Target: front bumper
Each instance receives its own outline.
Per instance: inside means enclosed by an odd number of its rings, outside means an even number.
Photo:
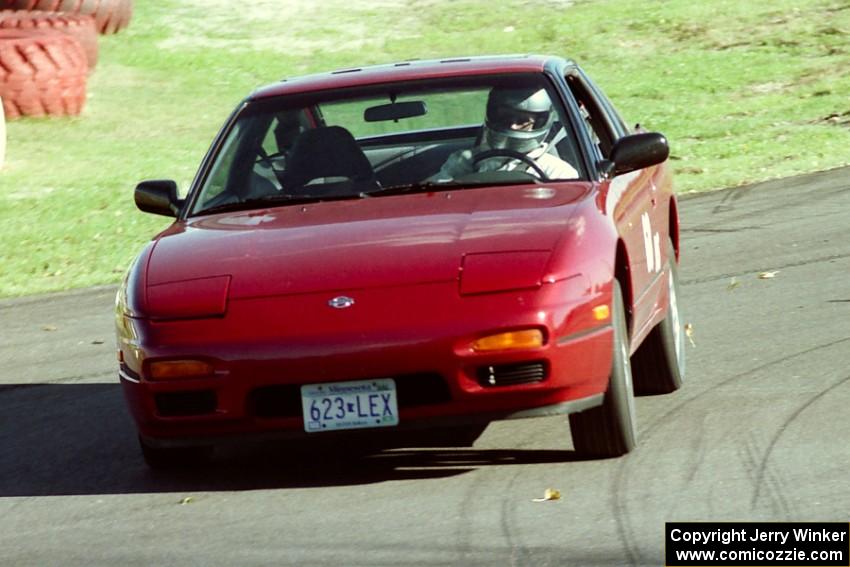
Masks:
[[[120,375],[127,401],[143,438],[151,446],[175,446],[217,442],[236,437],[324,437],[335,433],[304,433],[298,390],[302,384],[388,377],[398,378],[400,398],[403,381],[406,401],[399,404],[400,425],[390,430],[453,426],[532,416],[571,413],[601,404],[610,369],[613,338],[609,321],[595,321],[589,313],[595,305],[608,300],[605,292],[577,293],[582,288],[569,281],[545,285],[542,289],[459,298],[450,284],[428,284],[403,294],[425,299],[412,310],[401,311],[403,300],[386,290],[355,291],[362,312],[355,316],[317,319],[311,316],[311,297],[279,297],[232,301],[223,319],[158,322],[126,319],[119,327],[119,338],[125,363]],[[467,346],[481,334],[526,327],[542,328],[548,339],[543,347],[526,351],[474,353]],[[216,364],[215,375],[203,378],[155,383],[145,377],[145,360],[199,356]],[[488,384],[481,369],[520,368],[524,365],[539,365],[543,378],[520,383]],[[162,401],[189,400],[175,411]],[[315,303],[328,301],[322,293]],[[381,436],[383,430],[367,430]]]

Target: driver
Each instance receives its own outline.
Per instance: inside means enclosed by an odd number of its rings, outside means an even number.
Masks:
[[[519,170],[540,177],[535,170],[522,160],[500,155],[474,162],[475,155],[488,150],[507,150],[521,153],[531,160],[551,179],[574,179],[578,177],[577,170],[557,155],[548,139],[556,114],[546,90],[538,87],[526,88],[494,87],[489,93],[483,134],[478,145],[471,149],[459,150],[451,154],[437,174],[430,179],[436,181],[448,181],[474,172]]]

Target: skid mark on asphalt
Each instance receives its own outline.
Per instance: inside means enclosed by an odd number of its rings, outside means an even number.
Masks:
[[[790,520],[795,517],[793,507],[786,497],[786,483],[776,474],[772,472],[759,478],[759,472],[764,452],[755,434],[751,433],[739,448],[739,456],[755,490],[759,482],[764,482],[768,505],[770,512],[769,517],[774,518],[781,517],[786,520]],[[757,506],[751,506],[751,510],[755,511]]]
[[[761,485],[766,473],[771,455],[774,449],[781,438],[790,425],[796,420],[810,407],[825,396],[846,383],[850,381],[850,376],[847,376],[839,381],[831,385],[812,397],[803,404],[797,408],[797,410],[789,416],[783,424],[775,433],[762,457],[758,467],[755,482],[755,489],[751,501],[751,507],[754,508],[757,504],[761,495]]]
[[[734,383],[743,378],[778,365],[783,365],[794,359],[842,344],[850,342],[850,337],[845,337],[831,342],[809,348],[760,365],[756,367],[724,379],[709,389],[706,389],[683,401],[649,423],[644,429],[639,431],[639,436],[642,446],[674,418],[709,394],[715,393],[718,389]],[[612,480],[613,510],[618,532],[630,564],[634,565],[646,560],[642,557],[638,544],[640,540],[632,524],[628,508],[624,501],[624,495],[628,494],[629,470],[631,463],[636,462],[634,453],[622,458]],[[816,398],[823,397],[821,392]]]
[[[745,187],[743,188],[730,190],[724,195],[719,204],[714,207],[710,213],[715,214],[735,210],[735,202],[747,196],[751,191],[753,187]]]
[[[516,539],[513,534],[519,533],[515,519],[516,509],[515,485],[524,472],[522,466],[518,466],[511,473],[506,482],[499,480],[504,467],[494,467],[478,468],[469,482],[469,488],[466,490],[460,506],[459,524],[455,532],[460,534],[457,541],[457,565],[469,562],[474,551],[470,542],[481,540],[475,532],[479,522],[476,512],[482,505],[487,506],[493,503],[493,494],[499,494],[499,528],[503,538],[510,551],[510,566],[524,565],[529,553]],[[517,449],[522,450],[532,446],[532,433],[523,436],[517,445]]]
[[[685,234],[689,234],[693,233],[698,234],[727,234],[753,230],[762,230],[765,226],[746,226],[729,228],[725,228],[711,227],[713,228],[694,226],[681,229],[681,233]]]
[[[517,518],[517,496],[515,488],[518,480],[525,472],[521,467],[517,467],[512,473],[507,482],[506,488],[501,492],[503,496],[500,505],[500,530],[511,551],[510,559],[512,567],[523,565],[531,565],[531,554],[528,548],[513,535],[520,533]],[[518,446],[523,449],[533,446],[533,434],[529,433],[524,435]]]
[[[752,218],[758,216],[768,216],[775,217],[777,211],[805,206],[812,203],[812,193],[816,193],[820,202],[831,196],[847,196],[849,187],[843,184],[830,188],[825,188],[813,184],[802,186],[798,197],[790,199],[784,199],[779,203],[769,198],[765,200],[771,205],[743,210],[741,213],[723,217],[725,221],[731,221]],[[749,193],[755,187],[745,187],[747,188],[729,190],[723,197],[720,203],[711,210],[712,215],[735,212],[739,209],[737,201],[739,201]],[[760,200],[756,201],[750,201],[739,203],[744,205],[755,204],[765,201]],[[756,191],[756,198],[764,194]]]
[[[28,296],[0,299],[0,312],[22,306],[41,305],[58,301],[65,300],[78,304],[81,302],[91,300],[97,301],[102,298],[106,298],[108,306],[110,301],[114,301],[115,295],[119,286],[112,284],[107,285],[96,286],[88,288]]]
[[[785,219],[781,219],[757,225],[751,225],[731,226],[723,227],[712,224],[707,226],[703,224],[693,224],[681,229],[680,232],[685,235],[689,235],[689,241],[691,245],[700,244],[707,242],[714,237],[740,233],[751,231],[763,231],[767,229],[780,229],[787,228],[789,222]],[[823,221],[831,217],[840,217],[839,221],[843,221],[846,217],[847,212],[838,207],[834,210],[826,211],[817,213],[806,211],[805,218],[809,221],[816,219]],[[714,224],[718,219],[711,219]],[[734,224],[725,222],[722,224]]]
[[[731,272],[719,275],[715,275],[681,281],[681,285],[686,286],[701,284],[722,280],[727,280],[733,277],[740,277],[749,276],[759,272],[770,270],[782,270],[792,268],[833,261],[841,259],[850,258],[850,253],[844,253],[825,256],[779,265],[773,265],[765,266],[744,271]]]
[[[473,551],[471,543],[475,535],[469,536],[475,524],[475,519],[473,511],[476,505],[480,500],[479,491],[490,485],[485,482],[481,482],[479,477],[486,474],[486,471],[479,469],[471,479],[467,480],[469,487],[465,491],[464,496],[459,507],[460,512],[458,526],[456,532],[459,536],[456,543],[457,555],[455,560],[459,563],[463,563],[468,561]]]
[[[702,464],[705,460],[706,449],[705,436],[705,419],[700,421],[700,425],[696,437],[696,446],[695,450],[696,454],[696,458],[690,459],[690,468],[687,477],[687,483],[690,484],[695,478]]]
[[[616,521],[617,531],[619,539],[622,544],[629,565],[636,565],[638,561],[639,553],[634,542],[636,541],[637,537],[631,527],[631,524],[625,519],[628,513],[628,509],[623,502],[623,498],[620,491],[625,489],[625,482],[619,482],[618,475],[615,474],[613,485],[613,510]],[[625,468],[628,457],[622,457],[625,463],[618,468],[621,470]]]
[[[81,382],[92,383],[92,381],[110,377],[114,378],[117,384],[117,371],[114,367],[108,370],[102,370],[90,373],[62,377],[41,382],[8,384],[0,383],[0,394],[12,391],[26,388],[41,387],[48,385],[71,384]]]
[[[516,523],[516,498],[504,497],[501,502],[500,519],[500,527],[503,537],[508,544],[511,551],[510,560],[510,565],[513,567],[520,565],[528,565],[529,553],[527,549],[513,537],[513,533],[518,533],[515,529]],[[508,495],[514,495],[514,489],[517,480],[523,471],[517,470],[512,475],[503,494]]]

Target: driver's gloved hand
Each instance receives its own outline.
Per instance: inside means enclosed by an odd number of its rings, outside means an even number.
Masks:
[[[472,161],[473,155],[471,149],[467,149],[462,151],[453,153],[447,160],[444,165],[443,169],[451,178],[455,178],[472,173],[475,169]]]

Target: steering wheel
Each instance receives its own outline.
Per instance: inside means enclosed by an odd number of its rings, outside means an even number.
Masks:
[[[479,162],[496,157],[507,157],[521,161],[532,169],[538,174],[539,178],[545,181],[550,181],[550,179],[545,173],[533,160],[523,153],[508,149],[492,149],[476,154],[472,160],[473,165],[477,165]]]

